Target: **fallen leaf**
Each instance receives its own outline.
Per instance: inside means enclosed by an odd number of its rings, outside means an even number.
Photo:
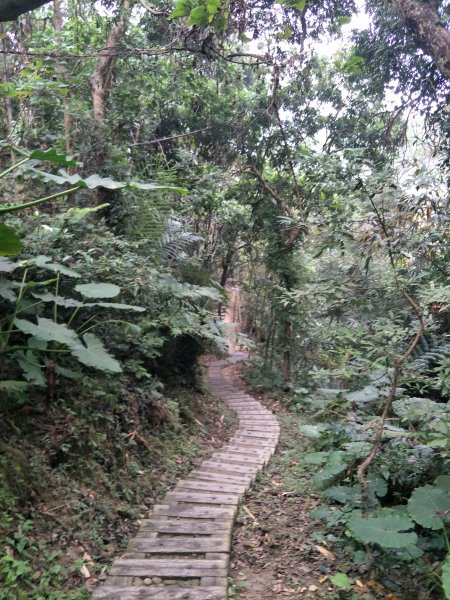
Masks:
[[[366,584],[368,587],[374,591],[383,592],[385,589],[385,587],[379,583],[373,580],[371,580],[366,583]]]
[[[328,576],[324,576],[319,579],[319,583],[322,584],[328,579]]]
[[[362,588],[365,587],[362,581],[358,579],[357,580],[356,578],[355,583],[357,586]]]
[[[335,556],[331,551],[324,547],[319,545],[315,545],[315,547],[319,553],[320,552],[323,555],[332,560],[336,559],[335,558]]]
[[[80,571],[81,575],[87,579],[90,579],[91,575],[86,565],[83,565],[80,569]]]

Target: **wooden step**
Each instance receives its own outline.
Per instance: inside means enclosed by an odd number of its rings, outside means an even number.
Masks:
[[[234,506],[238,504],[239,498],[239,494],[226,494],[218,492],[214,493],[186,491],[181,491],[179,492],[175,491],[167,494],[165,500],[167,503],[171,504],[175,503],[178,505],[182,503],[190,503],[210,505],[230,505]]]
[[[136,538],[128,545],[127,552],[135,552],[149,554],[188,554],[225,553],[229,552],[230,537],[225,535],[221,537],[202,537],[180,538],[176,536],[168,538]]]
[[[93,600],[226,600],[227,596],[222,587],[195,586],[190,588],[175,586],[152,585],[146,586],[110,586],[104,585],[96,590],[93,595]]]
[[[119,558],[114,562],[110,572],[112,576],[145,577],[158,577],[172,579],[191,579],[200,578],[204,576],[217,577],[227,577],[228,556],[224,556],[224,558],[219,560],[197,559],[125,559]]]
[[[162,504],[155,506],[150,518],[143,520],[136,536],[129,544],[126,552],[114,562],[106,582],[94,592],[93,600],[227,600],[227,573],[233,521],[239,500],[275,449],[279,433],[279,424],[271,412],[249,395],[224,380],[221,370],[230,363],[223,361],[213,361],[208,368],[208,384],[213,393],[237,413],[240,423],[237,431],[226,444],[176,485],[175,489],[167,494]],[[151,579],[158,578],[156,585]]]

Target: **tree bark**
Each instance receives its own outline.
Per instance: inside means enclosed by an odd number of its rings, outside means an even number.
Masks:
[[[66,153],[70,155],[74,153],[73,136],[73,120],[70,111],[70,97],[68,92],[64,97],[63,103],[64,107],[64,128]],[[53,15],[53,24],[58,42],[59,46],[61,43],[61,34],[63,26],[63,17],[61,4],[61,0],[54,0],[53,3],[54,10]],[[63,79],[67,79],[67,73],[65,67],[59,67],[59,71]]]
[[[119,41],[125,34],[127,29],[129,13],[134,0],[124,0],[121,9],[118,21],[112,28],[109,34],[104,47],[101,51],[91,79],[92,91],[92,95],[93,115],[95,126],[102,129],[105,121],[106,113],[106,104],[112,84],[112,70],[117,59],[117,46]]]
[[[111,29],[104,46],[100,53],[91,80],[92,96],[92,111],[94,123],[95,148],[97,168],[101,171],[105,163],[107,156],[107,146],[105,142],[106,136],[104,130],[105,120],[107,112],[107,102],[112,85],[112,70],[117,60],[118,52],[118,43],[124,37],[128,25],[129,13],[135,0],[123,0],[118,21]],[[97,188],[93,193],[93,201],[96,206],[105,203],[108,198],[105,188]]]
[[[442,22],[438,10],[438,2],[435,0],[389,0],[394,7],[401,18],[412,33],[421,49],[432,58],[434,63],[441,73],[446,79],[450,79],[450,33],[446,28]]]
[[[13,132],[14,121],[13,114],[13,108],[11,98],[5,95],[4,99],[4,103],[6,115],[6,126],[7,138],[10,142],[11,135]],[[7,55],[5,51],[6,49],[4,28],[2,24],[0,27],[0,32],[1,36],[0,41],[0,50],[3,50],[2,61],[3,63],[2,80],[5,84],[9,82],[9,75],[8,62]],[[14,165],[16,161],[15,151],[11,150],[11,163]]]
[[[0,0],[0,21],[3,22],[17,19],[20,15],[40,7],[49,2],[51,0]]]

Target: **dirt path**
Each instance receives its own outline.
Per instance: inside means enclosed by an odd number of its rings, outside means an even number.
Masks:
[[[245,497],[234,528],[230,566],[231,583],[230,597],[239,600],[294,600],[301,599],[309,600],[332,597],[332,588],[327,580],[327,575],[333,573],[336,566],[333,553],[328,550],[326,542],[318,536],[318,525],[307,514],[317,506],[318,498],[310,491],[309,477],[300,460],[304,441],[299,431],[299,420],[268,394],[256,394],[248,385],[247,390],[260,402],[278,414],[281,425],[281,433],[278,447],[267,468],[258,476],[257,480]],[[225,375],[242,389],[245,385],[236,366],[226,370]]]

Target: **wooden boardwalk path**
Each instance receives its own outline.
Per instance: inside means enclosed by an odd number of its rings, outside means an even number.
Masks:
[[[279,437],[279,425],[272,413],[257,401],[224,379],[222,369],[243,356],[236,353],[227,361],[213,361],[208,366],[208,384],[213,393],[238,414],[239,422],[238,429],[228,443],[206,460],[185,479],[179,482],[173,491],[167,494],[162,505],[155,506],[151,517],[144,521],[136,537],[131,540],[125,553],[114,561],[109,575],[103,585],[95,590],[92,600],[227,600],[227,579],[232,526],[240,499],[274,451]]]

